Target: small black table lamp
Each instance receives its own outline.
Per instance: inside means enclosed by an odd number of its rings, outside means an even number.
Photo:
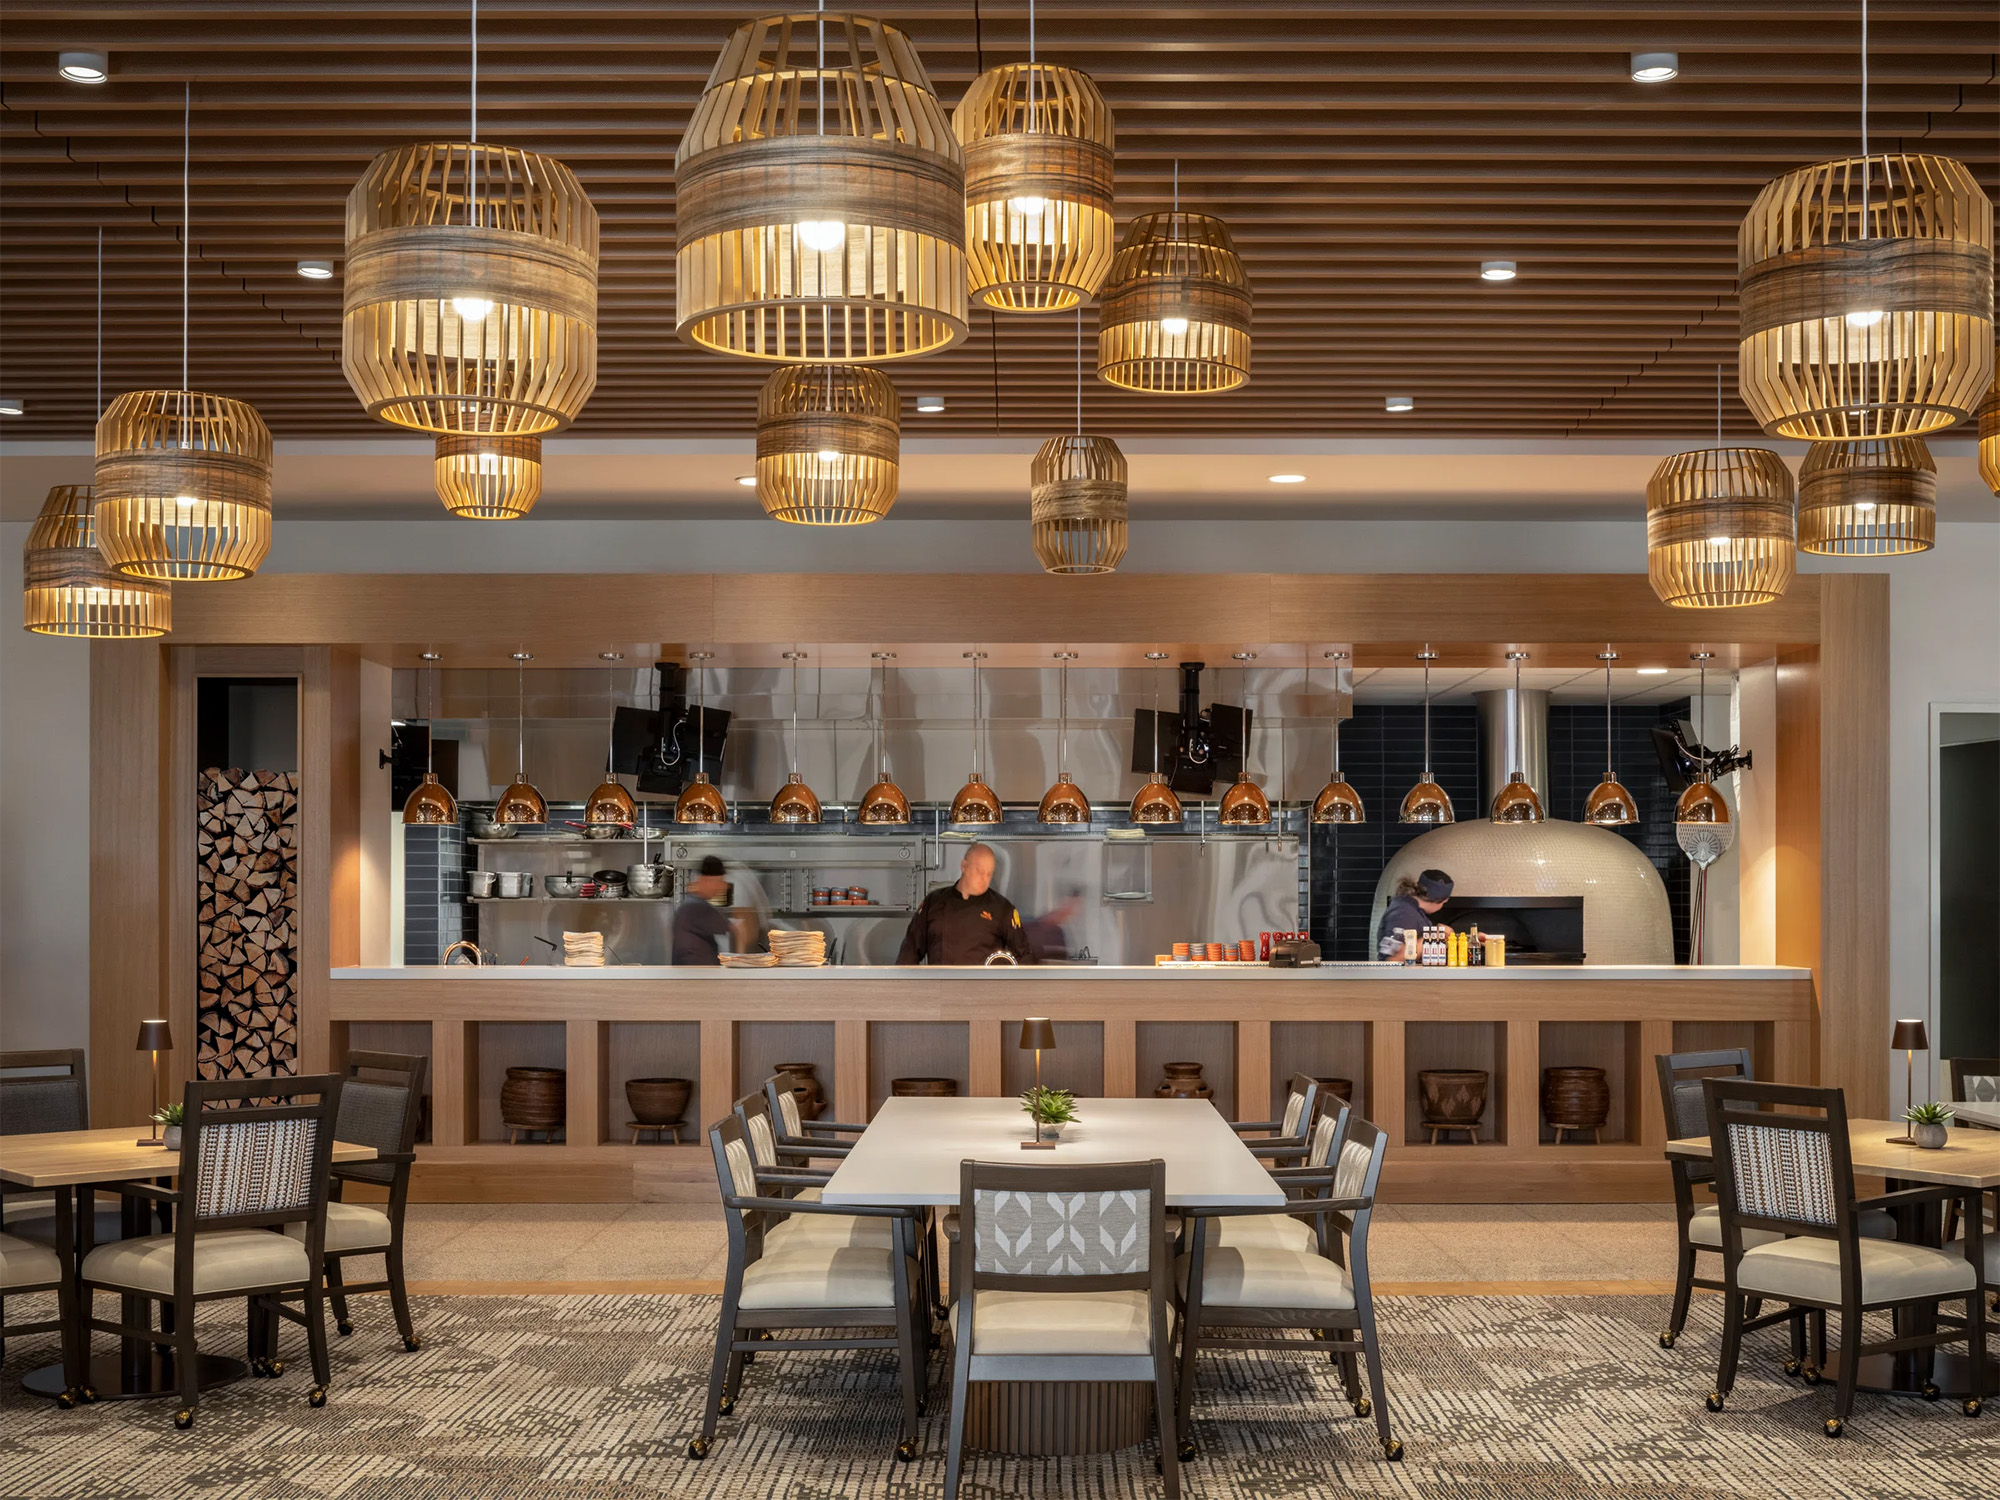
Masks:
[[[161,1109],[159,1056],[163,1052],[172,1052],[173,1046],[169,1024],[165,1019],[149,1019],[141,1022],[135,1050],[151,1053],[153,1114],[157,1116]],[[159,1123],[156,1117],[152,1122],[152,1136],[135,1143],[141,1146],[163,1146],[164,1142],[159,1132]]]
[[[1035,1056],[1035,1089],[1041,1088],[1041,1054],[1044,1049],[1053,1050],[1057,1044],[1051,1020],[1047,1018],[1027,1018],[1023,1022],[1018,1044],[1021,1050],[1033,1049]],[[1054,1149],[1054,1142],[1041,1140],[1041,1122],[1031,1114],[1031,1140],[1022,1144],[1022,1149]]]
[[[1929,1050],[1925,1021],[1918,1019],[1898,1019],[1894,1024],[1891,1043],[1893,1050],[1904,1050],[1906,1054],[1906,1109],[1917,1105],[1913,1089],[1913,1058],[1915,1050]],[[1889,1138],[1889,1143],[1914,1144],[1914,1139],[1907,1127],[1904,1136]]]

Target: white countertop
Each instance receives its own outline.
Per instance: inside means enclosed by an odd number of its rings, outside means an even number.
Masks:
[[[500,980],[712,980],[725,977],[740,984],[772,980],[824,982],[861,979],[871,983],[923,981],[945,975],[1037,983],[1097,983],[1122,981],[1195,982],[1217,979],[1253,982],[1298,982],[1359,980],[1401,982],[1439,981],[1472,983],[1522,981],[1581,982],[1615,980],[1682,981],[1803,980],[1812,972],[1804,967],[1699,965],[1518,966],[1458,969],[1371,963],[1328,963],[1312,969],[1274,968],[1259,964],[1194,967],[1141,965],[915,966],[833,966],[814,968],[724,969],[711,966],[662,966],[640,965],[575,968],[547,965],[359,967],[331,969],[334,980],[442,980],[448,982]]]

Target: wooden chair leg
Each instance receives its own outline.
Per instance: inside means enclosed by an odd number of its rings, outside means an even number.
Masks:
[[[1191,1285],[1182,1320],[1178,1380],[1177,1411],[1181,1453],[1191,1458],[1195,1448],[1192,1423],[1192,1401],[1199,1344],[1201,1304],[1198,1287]],[[1194,1233],[1202,1233],[1201,1220],[1194,1220]]]
[[[342,1263],[339,1257],[329,1255],[324,1257],[323,1267],[325,1292],[333,1311],[338,1333],[344,1337],[353,1334],[353,1325],[350,1319],[344,1287]]]
[[[1966,1295],[1968,1393],[1962,1408],[1968,1416],[1978,1416],[1986,1396],[1987,1354],[1987,1326],[1984,1295],[1977,1289]]]
[[[309,1392],[309,1405],[323,1407],[330,1382],[330,1364],[325,1316],[325,1301],[320,1280],[310,1277],[305,1286],[303,1305],[310,1359],[316,1385]]]
[[[1826,1425],[1827,1436],[1839,1436],[1844,1428],[1844,1422],[1851,1414],[1858,1381],[1858,1371],[1863,1330],[1863,1318],[1857,1309],[1843,1309],[1840,1319],[1840,1343],[1834,1417]]]
[[[1155,1406],[1160,1445],[1160,1462],[1166,1500],[1180,1500],[1180,1446],[1175,1418],[1176,1398],[1171,1346],[1162,1323],[1155,1349]]]
[[[1696,1263],[1696,1249],[1687,1237],[1686,1226],[1680,1226],[1675,1289],[1667,1327],[1658,1340],[1663,1348],[1672,1348],[1684,1328],[1691,1301]]]
[[[1371,1403],[1379,1441],[1388,1462],[1399,1462],[1404,1454],[1402,1444],[1392,1434],[1379,1341],[1371,1295],[1364,1284],[1357,1288],[1356,1311],[1370,1391]]]
[[[184,1430],[192,1426],[199,1399],[199,1358],[195,1340],[194,1310],[191,1299],[184,1308],[175,1303],[174,1352],[180,1407],[175,1416],[175,1426]],[[163,1317],[169,1304],[162,1303]]]
[[[1707,1402],[1710,1411],[1720,1411],[1732,1389],[1738,1368],[1743,1317],[1743,1299],[1733,1291],[1725,1291],[1725,1309],[1716,1385]]]
[[[708,1393],[701,1431],[689,1444],[688,1457],[699,1459],[706,1456],[722,1411],[726,1387],[740,1367],[732,1355],[731,1345],[735,1339],[737,1314],[736,1287],[732,1284],[726,1291],[719,1315],[716,1345],[712,1358]]]
[[[414,1331],[405,1277],[401,1236],[399,1232],[384,1253],[385,1273],[394,1318],[406,1352],[415,1352],[419,1347],[419,1341]]]
[[[962,1479],[966,1406],[969,1398],[969,1366],[973,1330],[971,1315],[975,1299],[968,1293],[958,1297],[961,1313],[955,1340],[943,1500],[957,1500]]]

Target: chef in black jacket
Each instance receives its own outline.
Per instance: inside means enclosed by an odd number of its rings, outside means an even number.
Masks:
[[[1382,960],[1399,961],[1404,951],[1403,931],[1409,930],[1421,931],[1428,926],[1439,926],[1434,917],[1452,894],[1453,883],[1447,872],[1427,868],[1415,877],[1403,877],[1392,894],[1378,925],[1377,940],[1377,957]]]
[[[990,846],[974,843],[966,849],[957,883],[930,892],[911,920],[897,960],[898,964],[982,965],[995,952],[1006,950],[1021,964],[1035,961],[1018,910],[1003,896],[990,889],[997,861]]]

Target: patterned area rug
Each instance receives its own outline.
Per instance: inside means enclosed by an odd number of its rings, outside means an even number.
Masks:
[[[172,1429],[170,1401],[103,1403],[66,1413],[19,1390],[20,1376],[53,1355],[48,1340],[9,1340],[0,1405],[0,1496],[103,1500],[631,1500],[937,1496],[942,1488],[947,1373],[937,1360],[921,1460],[897,1462],[893,1366],[875,1354],[765,1356],[747,1371],[744,1395],[703,1464],[682,1457],[705,1387],[715,1298],[690,1296],[419,1298],[420,1352],[403,1354],[380,1298],[359,1301],[360,1331],[335,1343],[331,1402],[313,1411],[302,1334],[287,1325],[282,1378],[241,1382],[205,1397],[192,1433]],[[1763,1500],[1908,1500],[2000,1494],[2000,1411],[1968,1421],[1955,1404],[1862,1396],[1844,1440],[1820,1436],[1832,1393],[1784,1379],[1779,1331],[1755,1335],[1728,1413],[1709,1415],[1719,1299],[1699,1297],[1694,1320],[1675,1351],[1657,1348],[1664,1301],[1647,1296],[1391,1298],[1382,1302],[1393,1420],[1408,1452],[1403,1464],[1382,1463],[1369,1423],[1352,1417],[1323,1358],[1245,1352],[1202,1363],[1195,1422],[1205,1456],[1185,1471],[1189,1497],[1390,1496],[1435,1500],[1694,1500],[1735,1495]],[[1150,1448],[1070,1461],[972,1458],[963,1495],[1127,1499],[1161,1494]],[[240,1349],[240,1314],[216,1315],[207,1348]]]

